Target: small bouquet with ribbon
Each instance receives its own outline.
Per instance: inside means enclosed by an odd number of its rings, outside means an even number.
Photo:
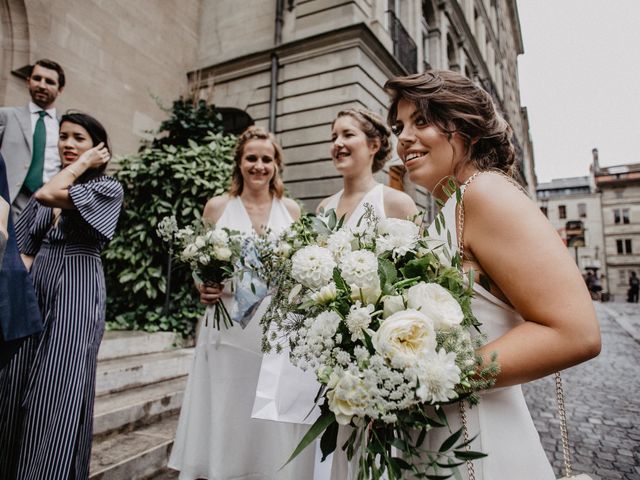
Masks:
[[[169,244],[170,252],[179,262],[189,265],[197,282],[211,286],[220,285],[233,277],[235,272],[235,266],[239,261],[241,253],[242,237],[240,232],[201,222],[179,229],[175,217],[166,217],[158,224],[157,232],[160,237]],[[219,330],[221,321],[226,329],[232,326],[231,318],[223,302],[220,301],[213,305],[207,306],[205,313],[205,326],[210,322]]]

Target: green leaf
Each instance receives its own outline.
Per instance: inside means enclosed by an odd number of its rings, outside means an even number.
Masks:
[[[320,440],[320,447],[322,454],[321,462],[323,461],[336,449],[339,426],[338,422],[332,422],[326,429]]]
[[[439,449],[439,452],[445,452],[451,449],[456,443],[462,434],[463,433],[463,429],[461,428],[452,434],[444,441]]]
[[[308,432],[304,436],[296,448],[282,468],[288,464],[319,436],[324,431],[333,423],[336,423],[335,416],[332,412],[328,410],[322,413],[310,428]]]
[[[474,460],[482,458],[487,457],[488,455],[484,453],[475,451],[470,451],[454,450],[454,454],[456,458],[466,461],[467,460]]]

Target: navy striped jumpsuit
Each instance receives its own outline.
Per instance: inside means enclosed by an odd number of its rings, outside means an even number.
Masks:
[[[6,368],[0,372],[0,418],[2,422],[0,436],[0,478],[27,480],[63,480],[88,478],[91,447],[97,354],[104,330],[106,294],[100,252],[114,234],[123,199],[123,187],[112,177],[101,176],[87,182],[70,186],[69,193],[76,210],[63,210],[56,224],[53,209],[38,204],[33,197],[16,224],[18,242],[22,253],[35,256],[31,272],[44,324],[43,332],[28,339]]]

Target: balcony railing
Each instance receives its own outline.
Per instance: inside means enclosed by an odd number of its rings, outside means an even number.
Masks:
[[[417,72],[417,48],[414,42],[400,20],[398,19],[393,11],[387,11],[389,22],[389,30],[393,43],[393,52],[394,56],[410,75]]]

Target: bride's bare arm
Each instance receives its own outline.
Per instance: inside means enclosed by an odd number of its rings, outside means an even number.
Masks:
[[[578,268],[557,233],[536,205],[506,179],[496,175],[485,174],[476,178],[468,187],[464,197],[465,213],[464,234],[465,248],[471,252],[488,276],[526,321],[481,349],[481,353],[487,355],[491,352],[497,352],[501,371],[496,386],[505,386],[527,382],[579,363],[598,355],[601,345],[599,326],[591,299]]]

